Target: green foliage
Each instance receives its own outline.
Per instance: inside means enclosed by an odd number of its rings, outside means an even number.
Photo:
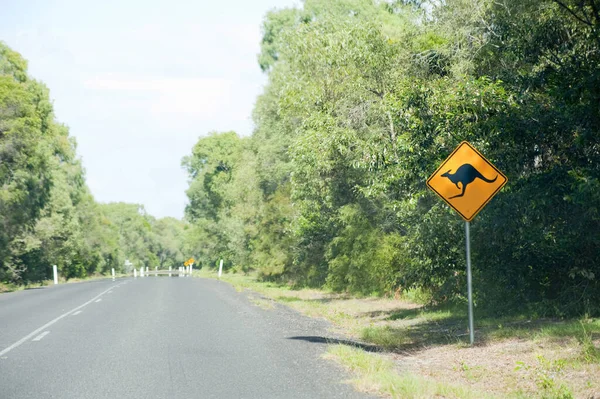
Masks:
[[[52,265],[57,264],[60,275],[65,278],[79,278],[101,273],[109,273],[112,267],[118,272],[123,271],[125,259],[130,259],[137,267],[180,265],[184,260],[183,250],[185,223],[172,219],[156,220],[145,213],[138,205],[122,204],[99,205],[94,200],[85,183],[84,171],[76,155],[76,145],[67,128],[55,121],[47,87],[27,77],[27,62],[0,41],[0,225],[0,283],[27,284],[52,278]]]
[[[190,174],[188,219],[194,223],[194,231],[207,242],[202,246],[212,265],[222,256],[229,267],[258,270],[263,276],[300,285],[327,286],[336,291],[352,291],[366,294],[418,290],[434,301],[465,301],[464,223],[425,186],[424,181],[460,142],[467,139],[509,176],[509,183],[472,223],[475,298],[477,307],[494,313],[529,312],[541,315],[598,314],[600,295],[598,253],[600,249],[600,157],[599,24],[597,0],[578,1],[530,0],[429,2],[426,7],[419,1],[379,2],[352,0],[309,0],[299,9],[274,10],[265,16],[260,64],[270,79],[253,112],[256,128],[252,138],[240,139],[230,132],[201,139],[185,162]]]
[[[353,205],[348,205],[339,210],[340,220],[338,224],[338,235],[331,241],[326,256],[329,267],[327,279],[327,283],[333,291],[348,290],[365,294],[371,294],[375,292],[382,294],[392,292],[399,284],[402,274],[397,265],[404,265],[403,252],[403,237],[397,233],[383,233],[377,228],[371,225],[369,221],[359,208]]]
[[[25,237],[34,226],[42,210],[50,201],[53,178],[53,171],[57,163],[70,156],[69,152],[70,148],[65,142],[66,134],[63,128],[54,121],[47,89],[38,82],[28,79],[26,72],[26,62],[17,54],[0,42],[0,225],[0,280],[7,281],[19,280],[22,274],[27,268],[19,254],[31,244]]]

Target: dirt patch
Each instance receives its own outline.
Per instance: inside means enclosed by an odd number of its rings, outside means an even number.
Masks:
[[[558,397],[560,392],[568,390],[577,398],[600,398],[600,364],[582,364],[579,359],[581,348],[578,342],[571,340],[564,340],[560,342],[538,342],[510,339],[508,340],[470,347],[463,347],[452,345],[424,348],[416,353],[396,353],[391,355],[399,371],[408,371],[421,375],[427,376],[444,383],[465,385],[478,391],[502,397],[509,392],[526,397],[536,397],[541,396]]]

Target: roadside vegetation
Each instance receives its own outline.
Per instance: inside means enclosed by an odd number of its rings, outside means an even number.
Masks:
[[[291,307],[310,317],[324,318],[332,323],[331,336],[343,335],[348,338],[341,341],[331,337],[327,357],[350,369],[354,377],[351,382],[357,389],[398,398],[591,398],[600,395],[600,319],[587,317],[564,319],[531,317],[521,314],[500,317],[488,316],[476,309],[475,320],[476,346],[469,346],[466,307],[431,306],[418,301],[424,299],[415,292],[403,297],[358,296],[317,289],[291,289],[286,285],[259,281],[256,275],[223,274],[221,280],[228,282],[238,291],[251,290],[252,301],[263,309],[270,310],[277,304]],[[215,272],[204,269],[196,272],[197,277],[218,278]]]
[[[494,316],[521,313],[544,317],[600,316],[600,134],[600,51],[599,0],[471,0],[427,1],[305,0],[300,7],[272,11],[265,16],[259,63],[269,80],[254,109],[255,130],[251,137],[240,137],[234,132],[213,132],[200,138],[183,163],[189,174],[187,218],[191,225],[188,238],[193,255],[203,266],[214,268],[222,258],[226,270],[255,271],[266,281],[282,282],[297,287],[327,288],[339,293],[386,295],[416,290],[428,296],[432,303],[448,305],[465,303],[464,222],[424,184],[428,177],[462,140],[468,140],[508,176],[508,183],[471,224],[474,298],[478,308]]]
[[[57,265],[60,278],[70,280],[110,274],[113,267],[117,273],[129,273],[132,267],[178,265],[185,260],[182,252],[185,241],[183,237],[187,224],[173,218],[156,219],[146,213],[142,205],[120,203],[100,204],[95,201],[86,184],[84,170],[76,154],[76,144],[67,127],[56,120],[47,87],[27,75],[27,62],[18,54],[0,41],[0,292],[43,285],[53,278],[52,266]],[[126,266],[125,260],[129,260],[132,266]]]
[[[596,90],[600,74],[600,2],[541,0],[451,0],[443,2],[412,1],[306,0],[301,8],[276,10],[265,16],[260,64],[270,79],[253,112],[256,128],[251,138],[216,132],[200,139],[184,162],[190,177],[186,215],[191,224],[190,237],[195,236],[202,274],[210,276],[222,258],[227,272],[222,278],[240,290],[249,289],[261,294],[259,305],[282,303],[312,317],[322,317],[333,323],[334,332],[350,337],[350,342],[331,341],[329,356],[354,372],[356,388],[395,397],[588,398],[600,396],[600,212],[600,91]],[[471,225],[476,346],[470,347],[467,323],[464,222],[426,187],[425,180],[463,139],[471,142],[509,177],[508,183]]]

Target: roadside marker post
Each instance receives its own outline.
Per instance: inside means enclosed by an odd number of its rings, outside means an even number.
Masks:
[[[58,283],[58,276],[57,265],[53,265],[53,274],[54,284],[57,285]]]
[[[195,260],[194,258],[191,258],[189,259],[182,264],[184,264],[184,268],[183,269],[185,274],[187,274],[191,275],[192,271],[192,267]]]
[[[474,332],[472,286],[472,273],[470,247],[470,223],[477,214],[502,188],[508,180],[505,175],[492,164],[468,142],[463,141],[447,158],[427,180],[427,186],[441,198],[465,220],[465,231],[468,301],[470,345],[474,345]]]
[[[223,261],[221,258],[220,262],[218,276],[220,278],[222,274]]]
[[[134,270],[134,278],[137,278],[137,269],[136,268],[132,269]]]
[[[144,267],[142,267],[144,266],[140,267],[140,277],[144,277]]]
[[[112,280],[115,281],[115,271],[113,267],[111,270],[112,278]]]
[[[173,276],[171,274],[172,268],[173,267],[169,266],[169,277]]]

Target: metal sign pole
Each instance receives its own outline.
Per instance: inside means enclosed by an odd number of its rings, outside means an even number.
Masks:
[[[470,222],[476,215],[502,188],[508,181],[507,177],[490,162],[469,143],[464,140],[446,159],[429,178],[425,184],[451,207],[465,219],[468,296],[470,344],[474,345],[473,301],[472,296],[472,276],[470,250]]]
[[[468,299],[469,321],[470,343],[472,346],[474,343],[474,332],[473,313],[472,290],[472,278],[471,267],[470,244],[470,224],[467,220],[465,223],[466,241],[466,249],[467,271]]]

